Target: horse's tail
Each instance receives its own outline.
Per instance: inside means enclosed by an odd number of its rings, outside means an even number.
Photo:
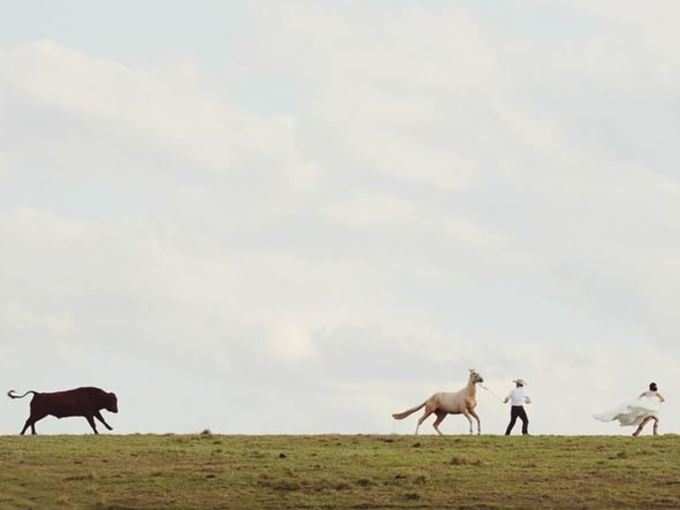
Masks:
[[[38,392],[32,390],[27,392],[22,395],[17,395],[14,390],[10,390],[7,394],[9,398],[16,399],[20,399],[25,397],[29,394],[39,395],[38,394]]]
[[[421,404],[417,406],[407,410],[399,413],[395,413],[392,415],[394,419],[400,420],[405,418],[414,413],[422,408],[426,405],[427,401],[426,401]]]

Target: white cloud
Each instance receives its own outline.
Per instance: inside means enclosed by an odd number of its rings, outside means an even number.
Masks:
[[[183,65],[176,71],[137,69],[114,61],[91,57],[81,52],[65,48],[51,41],[41,41],[0,51],[0,80],[6,91],[38,104],[43,108],[52,108],[80,118],[81,122],[100,131],[105,128],[151,147],[161,147],[163,151],[215,172],[233,173],[250,171],[265,164],[274,169],[296,186],[308,187],[316,173],[311,162],[302,160],[297,146],[294,123],[286,116],[274,115],[264,118],[245,111],[208,93],[198,77],[187,80]]]
[[[477,170],[473,159],[459,153],[456,141],[450,138],[449,122],[463,122],[452,107],[451,120],[441,111],[472,94],[485,93],[493,95],[496,67],[494,53],[485,42],[477,24],[461,9],[447,8],[435,13],[419,8],[398,9],[389,15],[375,11],[368,5],[355,10],[314,8],[313,4],[287,5],[266,8],[264,39],[243,48],[266,68],[286,63],[283,73],[299,72],[304,75],[314,69],[303,89],[314,102],[313,116],[318,117],[326,136],[336,140],[333,156],[346,164],[418,184],[423,183],[449,190],[464,189]]]
[[[306,330],[305,324],[306,320],[296,321],[287,319],[280,324],[276,325],[270,335],[268,346],[269,352],[275,357],[284,360],[294,360],[307,359],[314,355],[315,351],[313,341],[310,332]]]
[[[668,62],[677,61],[678,53],[674,50],[680,42],[680,37],[673,22],[680,14],[680,6],[672,0],[664,0],[656,2],[650,7],[631,0],[618,1],[614,0],[591,2],[581,0],[575,4],[584,11],[601,18],[606,22],[611,23],[617,31],[636,38],[636,42],[642,46],[647,51],[649,56]]]
[[[447,211],[434,209],[426,204],[417,203],[390,195],[375,193],[357,196],[345,201],[329,204],[325,209],[325,213],[334,223],[352,228],[377,229],[393,228],[402,232],[415,231],[449,238],[464,245],[472,245],[501,241],[499,236],[466,219],[449,215]]]
[[[413,221],[415,213],[413,205],[407,201],[390,196],[374,196],[358,197],[341,204],[332,204],[327,209],[327,213],[332,220],[352,226],[378,226],[388,224],[401,224]]]

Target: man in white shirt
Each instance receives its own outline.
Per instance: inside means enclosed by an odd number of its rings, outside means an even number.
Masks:
[[[510,435],[518,417],[522,420],[522,435],[528,435],[528,427],[529,421],[526,412],[524,408],[524,404],[530,404],[531,400],[526,393],[524,387],[527,383],[522,379],[513,380],[516,386],[505,399],[504,403],[511,402],[511,420],[506,429],[505,435]]]

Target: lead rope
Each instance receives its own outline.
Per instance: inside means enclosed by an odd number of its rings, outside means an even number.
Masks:
[[[479,384],[481,388],[490,393],[494,396],[500,401],[504,403],[504,399],[497,394],[492,390],[486,386],[480,383],[481,384]]]

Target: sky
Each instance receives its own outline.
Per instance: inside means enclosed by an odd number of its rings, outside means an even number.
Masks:
[[[627,434],[632,431],[591,418],[636,396],[655,380],[665,398],[660,431],[680,433],[680,326],[677,309],[680,290],[680,33],[676,27],[680,6],[676,1],[579,0],[475,1],[105,2],[1,1],[0,65],[0,389],[52,391],[92,385],[118,394],[120,414],[106,417],[116,432],[323,433],[413,433],[416,417],[395,423],[390,414],[417,405],[434,392],[460,390],[471,367],[480,371],[492,393],[480,390],[478,411],[484,433],[502,433],[510,412],[500,401],[518,376],[527,380],[533,434]],[[28,413],[28,400],[4,400],[0,408],[0,435],[19,432]],[[48,418],[37,424],[38,433],[88,433],[85,420]],[[446,434],[466,433],[466,419],[450,415],[441,427]]]

